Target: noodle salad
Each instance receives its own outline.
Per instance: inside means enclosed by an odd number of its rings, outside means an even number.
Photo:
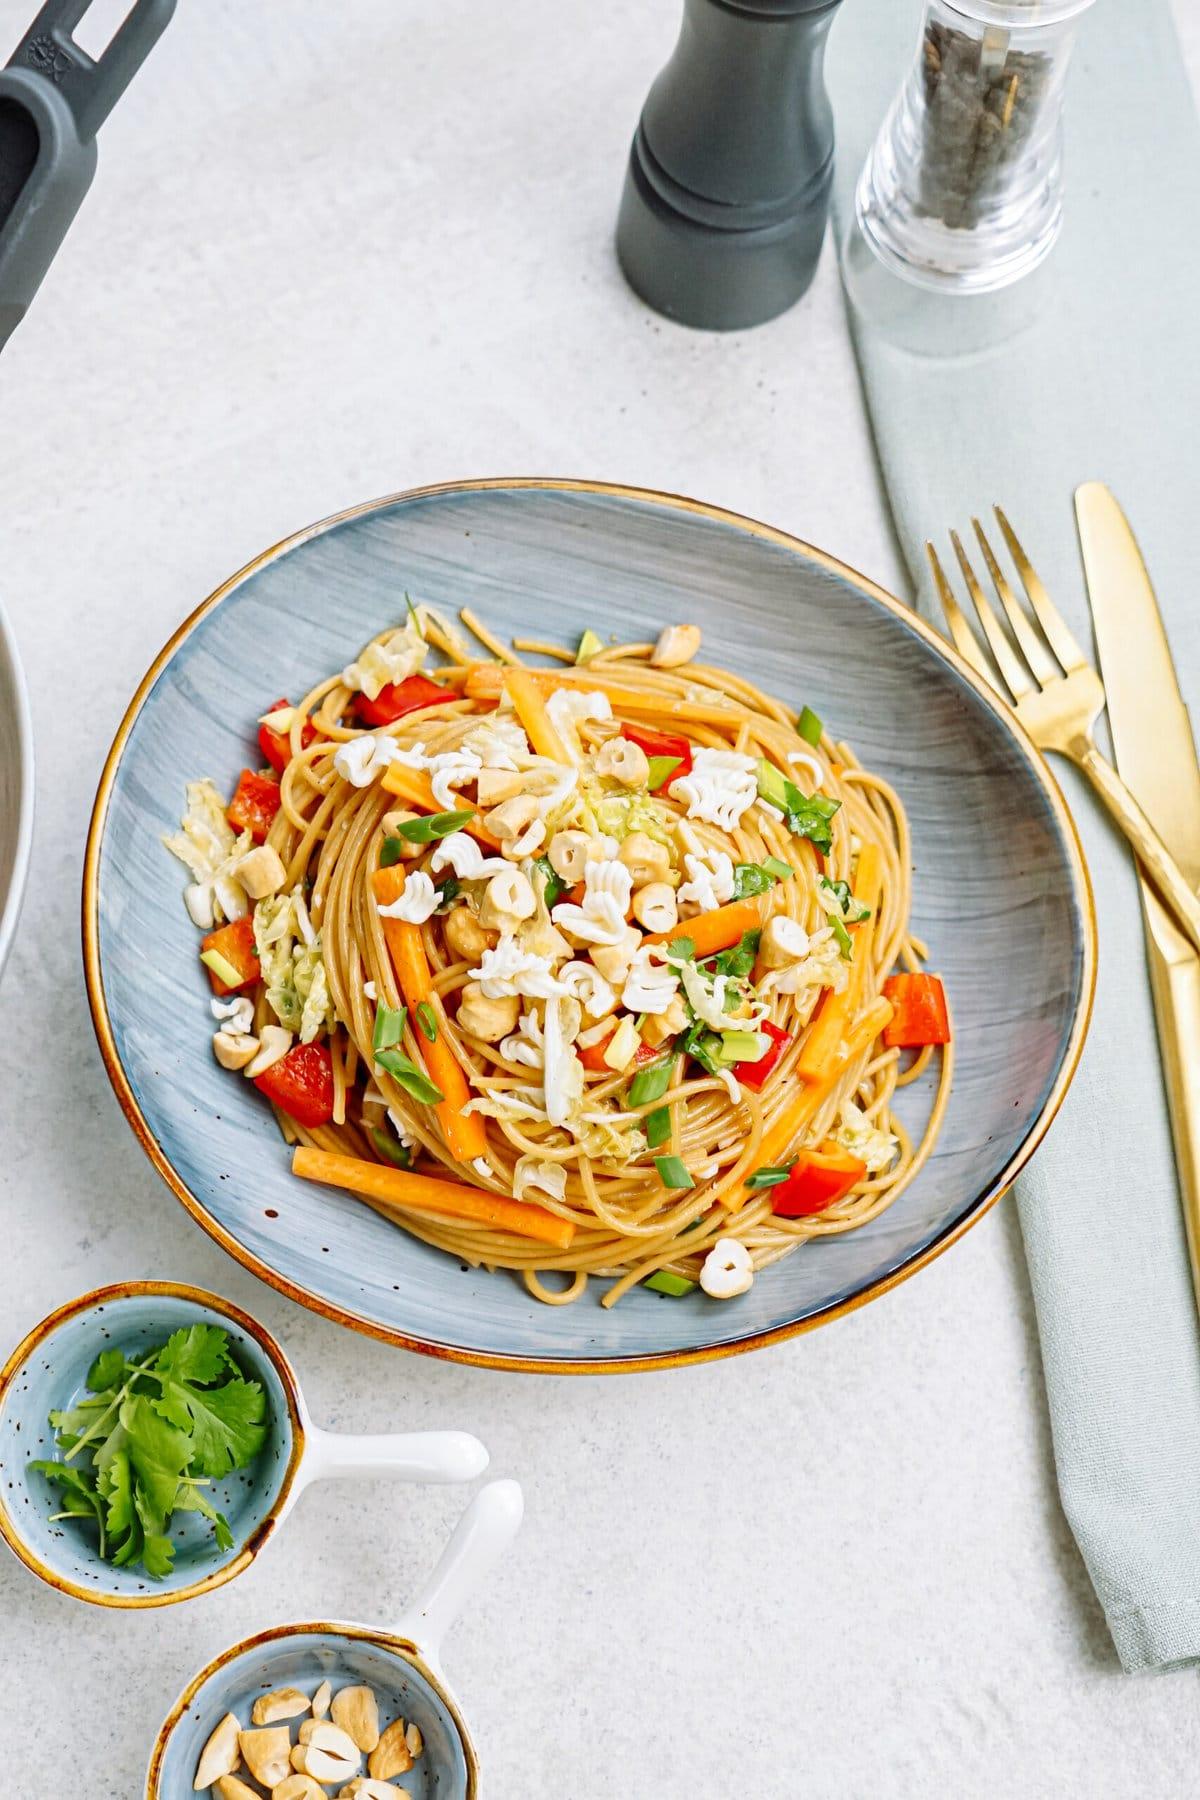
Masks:
[[[911,850],[898,796],[828,735],[809,706],[797,712],[726,670],[701,664],[698,628],[669,625],[654,642],[608,646],[588,630],[575,650],[518,640],[511,651],[466,610],[460,616],[481,651],[431,607],[408,604],[408,616],[294,705],[281,698],[257,722],[262,768],[244,768],[228,804],[210,779],[189,784],[182,828],[163,842],[190,870],[184,897],[211,985],[216,1061],[248,1077],[273,1105],[298,1177],[348,1190],[413,1235],[473,1265],[516,1270],[539,1301],[562,1305],[602,1276],[608,1306],[637,1284],[670,1295],[744,1295],[758,1272],[813,1238],[855,1230],[894,1203],[928,1159],[948,1101],[953,1059],[946,997],[909,928]],[[892,1108],[896,1092],[934,1061],[937,1077],[922,1137],[911,1140]],[[527,666],[520,653],[556,659],[558,667]]]

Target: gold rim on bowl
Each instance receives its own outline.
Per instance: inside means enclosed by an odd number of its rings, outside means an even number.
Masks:
[[[122,719],[104,765],[89,825],[83,882],[83,950],[88,997],[101,1054],[117,1099],[150,1161],[197,1224],[241,1264],[278,1291],[332,1321],[401,1348],[467,1365],[522,1372],[584,1375],[640,1372],[717,1360],[790,1338],[854,1311],[909,1279],[960,1239],[1005,1193],[1037,1149],[1062,1103],[1078,1065],[1091,1017],[1096,979],[1097,936],[1092,888],[1077,829],[1049,766],[1012,713],[949,644],[908,606],[857,570],[787,532],[717,506],[665,492],[594,480],[527,477],[495,477],[420,486],[350,507],[299,530],[261,553],[217,588],[173,633],[141,681]],[[1063,1062],[1040,1112],[987,1196],[978,1196],[965,1215],[924,1249],[849,1298],[829,1304],[801,1320],[777,1325],[717,1344],[625,1358],[562,1359],[489,1353],[412,1337],[307,1291],[250,1252],[208,1212],[182,1179],[152,1133],[120,1061],[107,1008],[99,950],[99,861],[106,817],[116,771],[136,719],[155,681],[196,626],[248,577],[299,545],[355,518],[403,503],[445,494],[508,489],[585,493],[633,500],[710,519],[795,552],[852,585],[895,616],[953,670],[1018,745],[1042,787],[1065,844],[1083,929],[1083,978]]]

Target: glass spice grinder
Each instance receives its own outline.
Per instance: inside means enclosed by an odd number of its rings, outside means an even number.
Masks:
[[[1078,20],[1094,0],[927,0],[917,57],[867,159],[856,194],[856,212],[861,231],[880,261],[911,281],[944,291],[985,292],[1018,280],[1042,262],[1057,238],[1062,216],[1062,107],[1066,73]]]

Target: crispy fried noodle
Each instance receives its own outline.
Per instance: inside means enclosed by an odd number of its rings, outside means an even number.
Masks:
[[[185,896],[213,991],[214,1053],[223,1067],[247,1075],[273,1104],[298,1177],[346,1188],[406,1231],[470,1264],[519,1271],[532,1295],[552,1305],[577,1299],[597,1275],[609,1306],[637,1283],[673,1296],[737,1297],[761,1271],[810,1239],[856,1230],[897,1201],[929,1156],[948,1102],[953,1056],[945,996],[909,929],[911,852],[902,804],[806,706],[799,714],[730,671],[700,663],[696,628],[668,625],[656,642],[607,646],[587,631],[575,655],[552,645],[524,645],[559,665],[531,667],[464,613],[486,656],[429,607],[409,605],[408,616],[294,704],[278,700],[257,723],[262,769],[244,769],[228,806],[210,780],[191,783],[181,830],[164,841],[190,870]],[[896,1089],[927,1074],[924,1130],[914,1142],[894,1113]]]

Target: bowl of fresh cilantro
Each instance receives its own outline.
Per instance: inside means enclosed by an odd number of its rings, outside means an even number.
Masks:
[[[119,1608],[178,1602],[221,1585],[243,1569],[277,1526],[293,1494],[303,1449],[302,1402],[288,1361],[270,1334],[231,1303],[200,1290],[163,1282],[132,1282],[83,1295],[40,1322],[16,1349],[0,1374],[0,1530],[17,1556],[52,1586],[81,1599]]]

